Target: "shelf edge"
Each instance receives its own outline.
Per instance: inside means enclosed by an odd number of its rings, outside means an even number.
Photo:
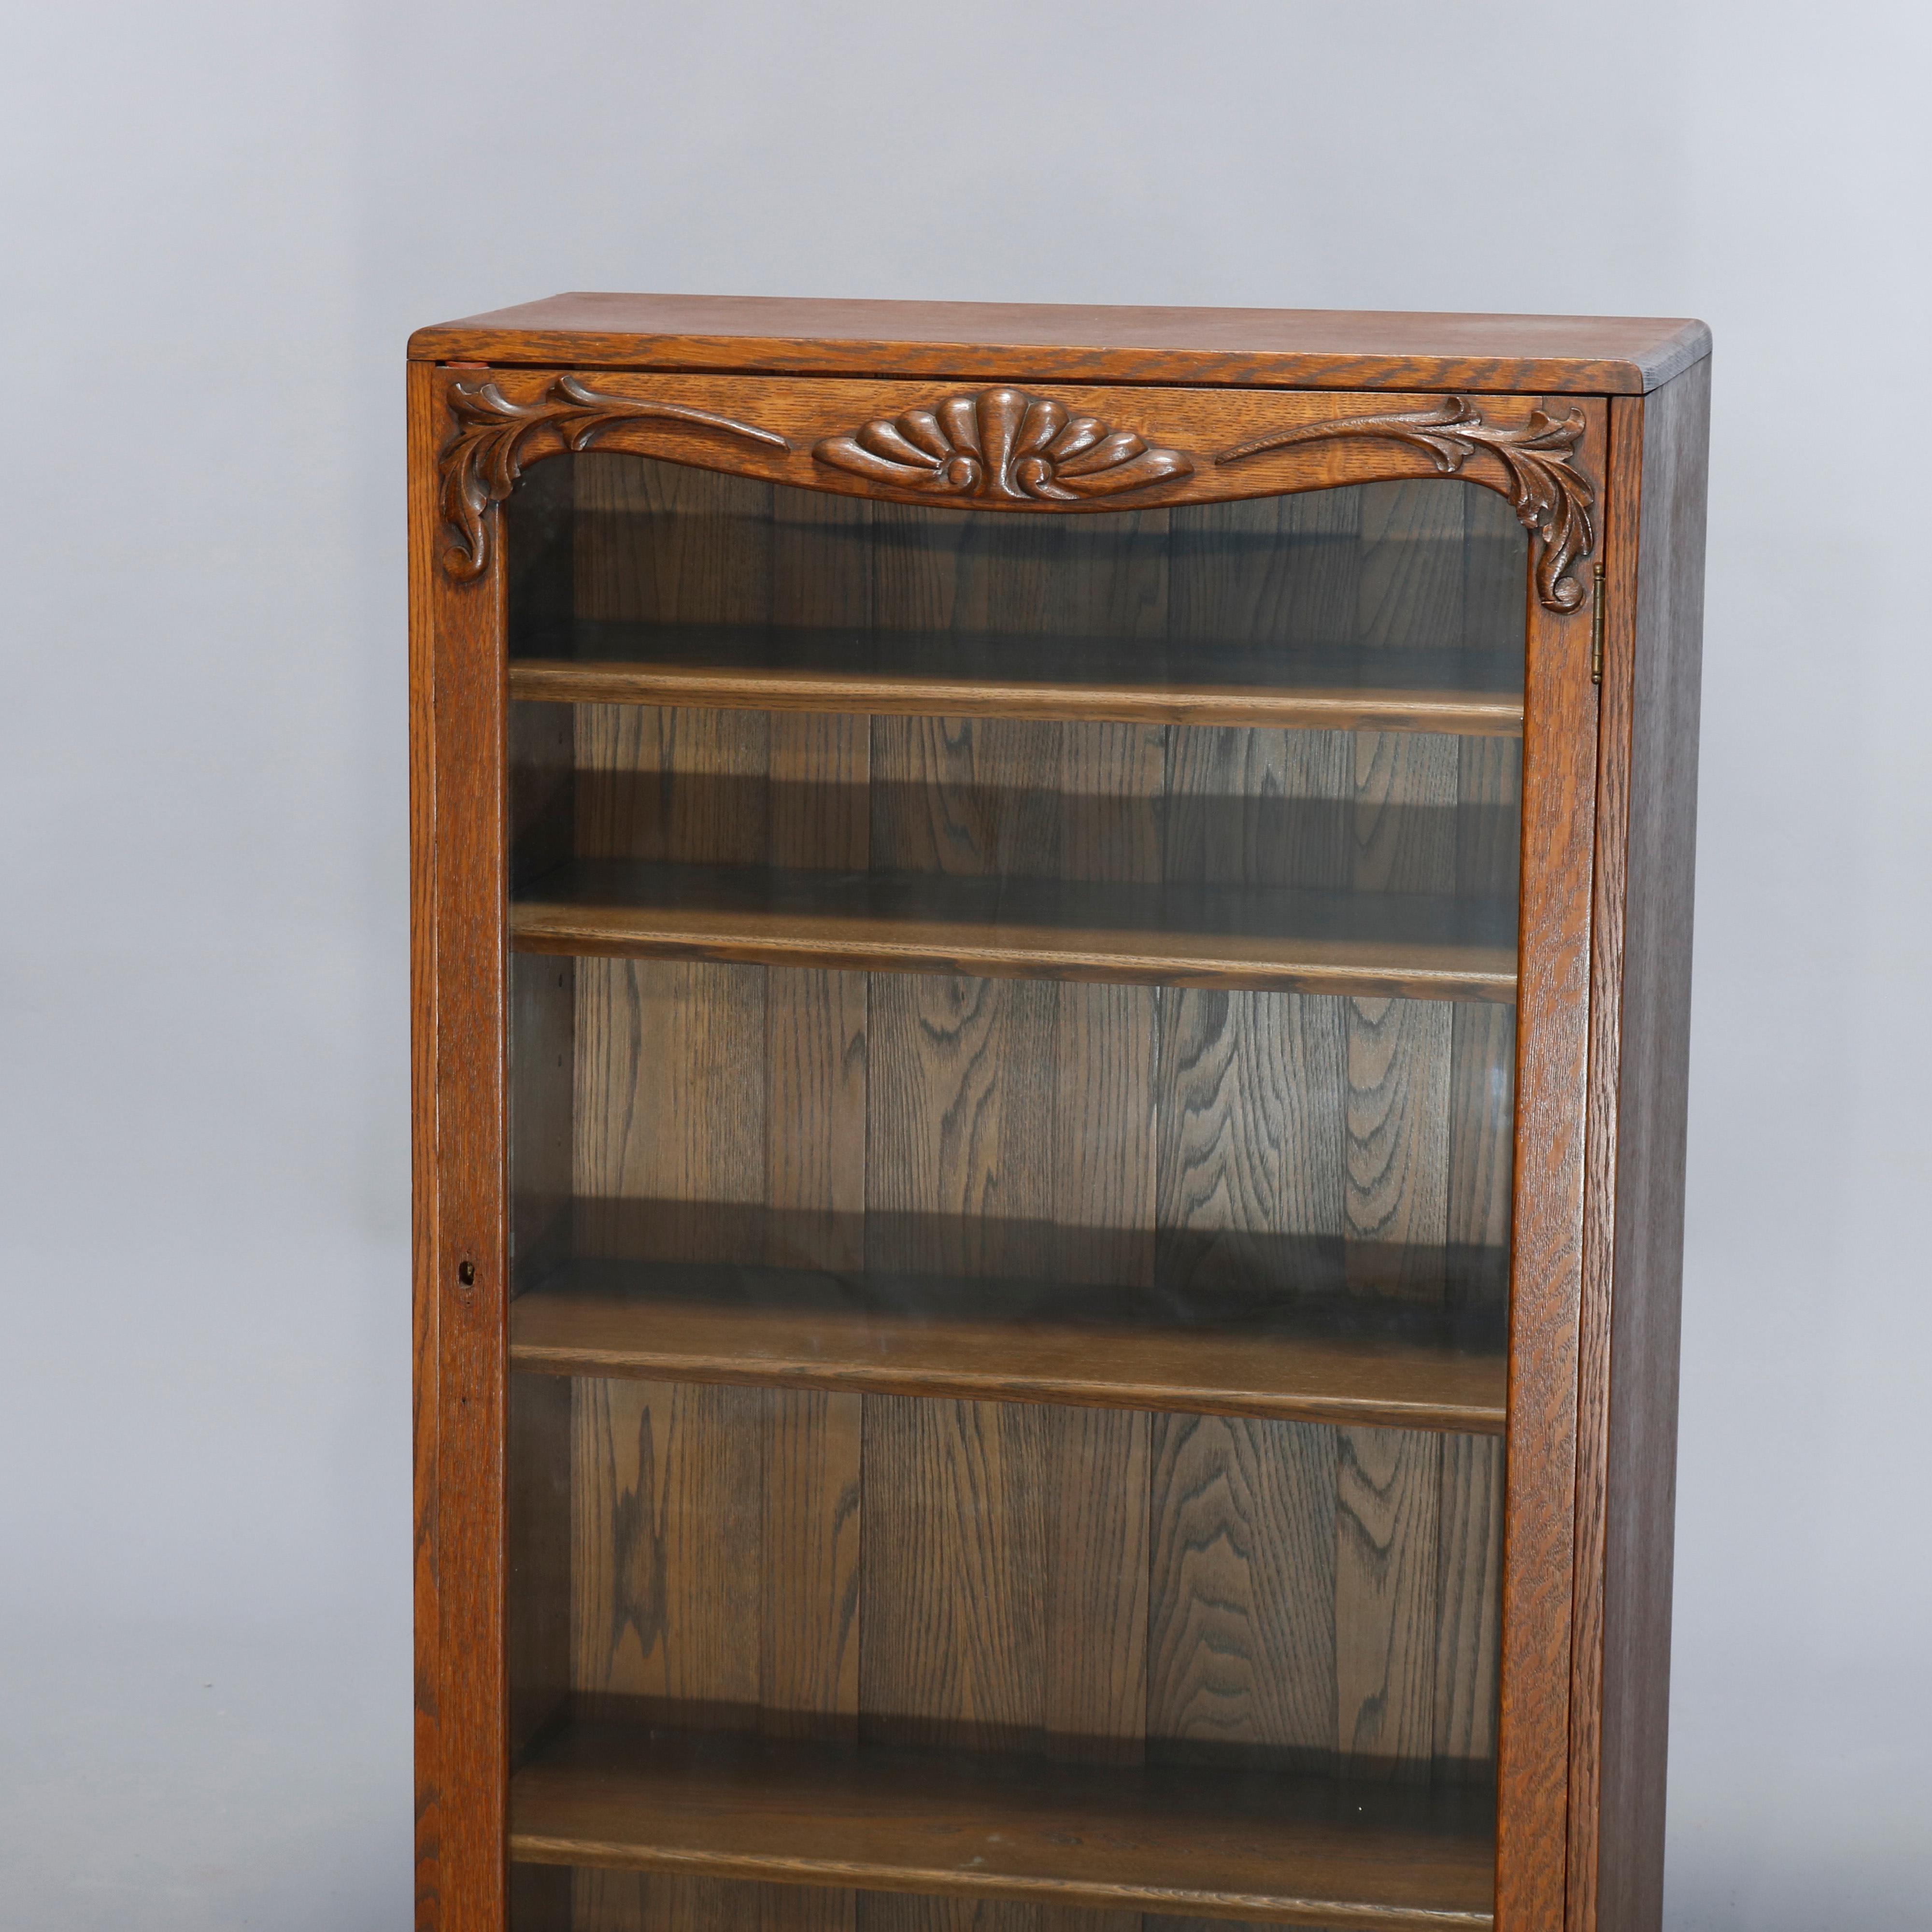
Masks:
[[[711,1852],[513,1832],[508,1838],[509,1856],[516,1862],[646,1871],[680,1872],[719,1878],[930,1895],[991,1898],[1117,1910],[1128,1909],[1323,1928],[1360,1928],[1363,1932],[1492,1932],[1494,1914],[1414,1907],[1384,1907],[1348,1902],[962,1872],[954,1870],[739,1852]]]
[[[1471,700],[1418,689],[1372,692],[1323,688],[1289,695],[1234,687],[1172,688],[1136,695],[1132,688],[806,675],[725,680],[706,672],[638,669],[620,664],[526,659],[510,664],[510,697],[520,702],[626,703],[684,708],[822,712],[840,715],[994,716],[1048,720],[1143,722],[1286,729],[1376,730],[1520,739],[1524,726],[1521,700]]]
[[[709,959],[728,962],[816,967],[843,970],[955,973],[969,976],[1066,980],[1097,983],[1166,985],[1237,990],[1280,991],[1343,997],[1455,1000],[1514,1005],[1517,974],[1498,968],[1444,969],[1196,958],[1051,948],[817,938],[752,937],[732,932],[622,931],[538,909],[513,908],[513,946],[516,952],[584,957]]]
[[[1103,1384],[1052,1378],[916,1372],[854,1365],[832,1366],[784,1360],[724,1361],[716,1357],[516,1342],[512,1341],[509,1360],[512,1370],[527,1373],[904,1395],[946,1400],[997,1401],[1166,1413],[1234,1415],[1346,1426],[1392,1427],[1458,1434],[1499,1436],[1506,1434],[1506,1411],[1498,1407],[1124,1382]]]

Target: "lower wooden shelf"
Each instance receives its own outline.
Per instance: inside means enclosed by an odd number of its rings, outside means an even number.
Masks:
[[[1514,909],[1505,904],[1403,894],[1375,895],[1244,887],[1114,884],[1040,879],[802,871],[586,860],[560,867],[531,883],[512,908],[514,943],[520,951],[593,956],[702,958],[883,971],[921,971],[1514,1003],[1517,985]]]
[[[640,1726],[596,1722],[573,1726],[512,1776],[509,1856],[522,1862],[668,1872],[797,1885],[1006,1900],[1383,1932],[1473,1932],[1493,1925],[1493,1795],[1480,1787],[1423,1788],[1180,1766],[1103,1768],[1042,1760],[773,1742],[749,1736],[652,1731]]]
[[[1265,1313],[1205,1307],[1171,1292],[915,1276],[844,1275],[798,1269],[576,1260],[511,1305],[511,1364],[524,1371],[1249,1415],[1322,1423],[1501,1434],[1504,1428],[1507,1374],[1501,1336],[1427,1306],[1339,1296],[1292,1301]]]

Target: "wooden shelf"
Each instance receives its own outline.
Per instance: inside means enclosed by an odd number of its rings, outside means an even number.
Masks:
[[[1502,1336],[1416,1304],[1344,1297],[1312,1298],[1259,1318],[1232,1306],[1206,1310],[1171,1292],[915,1276],[840,1275],[808,1270],[577,1260],[511,1305],[511,1364],[524,1371],[1248,1415],[1325,1423],[1501,1434],[1505,1422],[1506,1376]]]
[[[779,1883],[1007,1900],[1384,1932],[1486,1932],[1493,1923],[1493,1796],[1478,1788],[1436,1790],[1176,1766],[1124,1770],[1005,1758],[789,1744],[598,1723],[574,1726],[512,1778],[509,1854],[518,1862],[684,1874]]]
[[[893,972],[912,971],[1294,991],[1320,994],[1513,1002],[1516,992],[1514,914],[1507,905],[1414,895],[1376,896],[1239,887],[1113,885],[1031,879],[854,873],[580,860],[537,879],[512,908],[518,950],[584,956],[702,958]]]
[[[954,716],[980,715],[1520,736],[1523,717],[1520,655],[1423,650],[1316,650],[1104,638],[1081,639],[944,632],[671,626],[578,620],[567,656],[516,658],[509,665],[511,697],[526,700]]]

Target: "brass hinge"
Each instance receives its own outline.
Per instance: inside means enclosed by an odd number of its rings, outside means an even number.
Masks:
[[[1592,626],[1591,676],[1593,684],[1601,686],[1604,662],[1605,566],[1600,561],[1594,565],[1593,572],[1593,604]]]

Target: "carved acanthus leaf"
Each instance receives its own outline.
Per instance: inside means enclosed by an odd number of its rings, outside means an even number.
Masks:
[[[508,399],[494,380],[456,382],[448,391],[448,406],[458,427],[440,457],[441,507],[453,540],[444,554],[445,567],[459,579],[481,576],[488,562],[489,511],[508,496],[530,457],[530,444],[539,431],[554,431],[561,450],[584,451],[602,431],[626,422],[663,421],[706,428],[784,451],[790,447],[784,436],[695,406],[600,393],[573,376],[562,376],[536,402],[521,405]]]
[[[1268,451],[1338,440],[1374,437],[1426,448],[1441,473],[1454,475],[1478,449],[1488,450],[1504,466],[1512,482],[1511,500],[1517,517],[1540,543],[1534,574],[1540,602],[1550,608],[1568,613],[1581,607],[1586,593],[1570,567],[1594,548],[1594,484],[1576,465],[1574,452],[1586,428],[1581,412],[1574,410],[1560,423],[1538,409],[1520,428],[1487,425],[1468,399],[1453,396],[1429,411],[1376,415],[1318,422],[1251,439],[1218,453],[1214,460],[1222,466]]]
[[[815,460],[878,482],[923,494],[984,500],[1066,502],[1139,489],[1193,471],[1194,462],[1181,452],[1151,446],[1132,431],[1112,431],[1094,418],[1073,414],[1058,402],[1007,387],[948,398],[934,410],[912,410],[892,420],[869,422],[856,433],[821,440],[812,450]]]

